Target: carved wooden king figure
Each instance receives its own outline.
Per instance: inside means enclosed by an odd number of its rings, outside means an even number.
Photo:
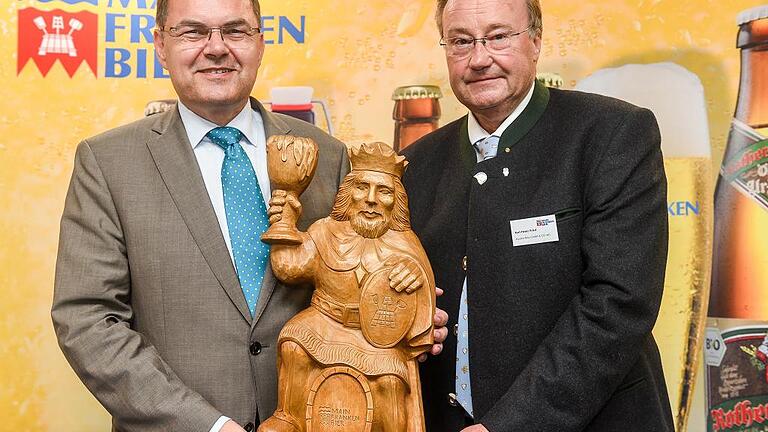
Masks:
[[[433,343],[433,318],[435,310],[435,288],[432,270],[419,240],[410,228],[407,196],[400,179],[407,162],[384,143],[359,145],[350,152],[352,168],[340,187],[330,216],[313,223],[306,232],[296,231],[302,241],[298,244],[272,244],[271,265],[275,276],[286,284],[312,284],[316,288],[310,306],[286,323],[278,338],[278,406],[274,414],[259,427],[260,432],[286,431],[295,432],[424,432],[424,423],[417,360],[418,355],[428,351]],[[270,202],[270,224],[278,222],[287,206],[298,215],[302,205],[291,195],[276,189]]]

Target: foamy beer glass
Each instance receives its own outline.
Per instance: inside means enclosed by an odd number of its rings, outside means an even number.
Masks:
[[[318,147],[316,143],[310,138],[287,135],[274,135],[269,138],[266,149],[267,153],[267,165],[272,191],[283,190],[287,193],[286,200],[290,196],[297,199],[306,188],[313,177],[317,164]],[[271,244],[301,244],[301,239],[296,231],[296,223],[299,216],[290,205],[285,205],[282,214],[281,220],[271,225],[267,231],[261,237],[264,242]]]
[[[657,118],[661,132],[664,163],[668,184],[669,249],[663,298],[659,317],[653,332],[660,349],[666,381],[678,432],[686,431],[700,354],[708,301],[712,228],[711,158],[705,99],[701,83],[696,75],[675,64],[662,63],[646,65],[631,65],[599,71],[579,83],[577,89],[612,96],[652,110]]]

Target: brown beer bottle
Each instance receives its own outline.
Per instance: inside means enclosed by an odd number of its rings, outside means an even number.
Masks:
[[[439,100],[442,96],[439,86],[417,85],[397,87],[391,96],[395,103],[393,111],[393,118],[395,122],[394,142],[393,147],[395,151],[400,151],[423,136],[437,129],[439,119],[441,114]]]
[[[768,382],[766,367],[768,360],[768,4],[744,11],[738,17],[737,47],[741,50],[741,72],[737,104],[715,192],[715,218],[712,276],[705,345],[708,416],[707,426],[709,431],[748,430],[768,431]]]
[[[740,24],[737,45],[741,50],[741,77],[735,115],[716,188],[715,203],[715,224],[713,268],[709,315],[714,317],[768,320],[768,172],[768,147],[765,143],[768,126],[768,5],[745,12],[740,15],[745,21]]]

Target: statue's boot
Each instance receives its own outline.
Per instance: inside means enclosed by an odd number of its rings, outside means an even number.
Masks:
[[[280,354],[278,358],[278,393],[277,408],[273,415],[259,426],[258,432],[302,432],[306,429],[304,417],[306,412],[307,396],[306,382],[311,382],[311,376],[319,371],[313,361],[300,345],[292,340],[281,341],[279,346]]]

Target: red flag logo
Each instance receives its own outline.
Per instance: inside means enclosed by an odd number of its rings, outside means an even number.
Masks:
[[[94,13],[85,11],[74,13],[65,12],[61,10],[41,11],[34,8],[27,8],[18,11],[18,49],[17,76],[31,58],[45,77],[56,61],[60,62],[71,78],[82,62],[87,63],[94,75],[97,75],[97,38],[98,16]]]

